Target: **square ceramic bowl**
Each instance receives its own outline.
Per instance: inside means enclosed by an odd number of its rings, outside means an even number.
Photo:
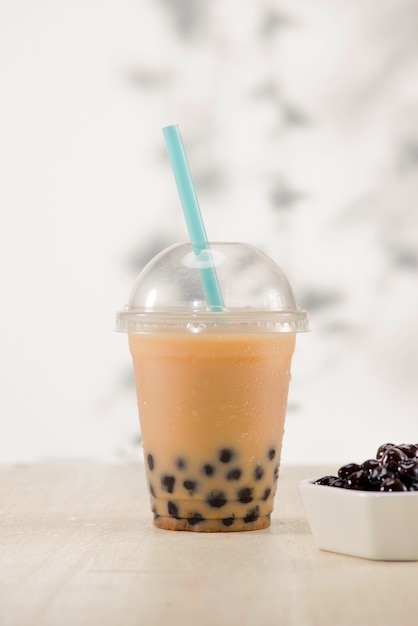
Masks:
[[[302,501],[315,543],[323,550],[359,557],[378,560],[391,560],[405,561],[418,560],[418,492],[398,492],[386,493],[355,490],[314,484],[314,478],[299,482],[299,489]]]

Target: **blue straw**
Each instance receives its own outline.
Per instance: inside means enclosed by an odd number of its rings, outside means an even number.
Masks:
[[[197,257],[204,250],[209,253],[210,267],[199,269],[204,294],[209,308],[213,310],[222,310],[224,306],[223,299],[215,269],[213,265],[208,240],[205,229],[191,175],[183,145],[178,125],[171,125],[163,128],[163,133],[176,184],[180,198],[187,227],[193,250]]]

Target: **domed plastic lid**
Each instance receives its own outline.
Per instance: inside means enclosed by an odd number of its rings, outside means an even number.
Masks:
[[[210,249],[194,250],[189,242],[174,245],[164,250],[148,263],[138,276],[126,307],[118,313],[116,330],[129,333],[172,332],[182,331],[191,332],[208,332],[223,329],[240,332],[300,332],[309,330],[307,313],[297,305],[290,285],[280,267],[267,256],[250,245],[242,243],[210,243]],[[222,307],[209,307],[204,289],[204,273],[208,270],[215,273],[222,297]]]

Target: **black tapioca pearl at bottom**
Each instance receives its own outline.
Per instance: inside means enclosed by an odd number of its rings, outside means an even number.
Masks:
[[[207,504],[212,507],[215,508],[220,508],[224,506],[226,504],[227,500],[224,492],[219,490],[215,490],[211,492],[210,492],[207,498],[206,499]]]
[[[202,469],[203,473],[207,476],[213,476],[215,473],[215,466],[214,466],[211,464],[205,464]]]
[[[196,512],[191,515],[191,516],[187,518],[187,520],[191,526],[197,525],[197,524],[202,522],[206,520],[205,519],[199,512]]]
[[[184,480],[183,483],[184,488],[188,490],[191,496],[196,490],[197,488],[197,483],[196,481],[187,479],[188,480]]]
[[[279,465],[277,464],[274,469],[273,475],[273,479],[276,481],[278,480],[279,476]]]
[[[170,475],[163,475],[161,478],[161,484],[164,490],[168,492],[169,493],[173,493],[175,484],[175,477]]]
[[[235,519],[234,515],[229,517],[225,518],[222,519],[222,524],[227,527],[229,527],[234,523]]]
[[[234,457],[234,453],[232,449],[228,448],[224,448],[220,450],[219,455],[219,459],[222,463],[226,463],[230,462],[233,458]]]
[[[262,499],[264,501],[266,501],[269,497],[271,493],[271,488],[266,488],[263,494]]]
[[[157,511],[155,506],[154,508],[153,506],[152,511],[153,515],[155,520],[159,518],[160,516]]]
[[[178,507],[174,502],[170,501],[168,501],[167,504],[167,508],[169,515],[177,519],[179,518],[178,512]]]
[[[150,471],[152,471],[153,470],[155,465],[153,455],[149,453],[147,456],[147,463]]]
[[[151,496],[155,497],[156,496],[154,488],[152,484],[150,484],[149,487],[149,489]]]
[[[256,506],[255,507],[249,510],[247,514],[244,518],[244,523],[248,523],[255,522],[259,517],[259,508],[260,507]]]
[[[245,504],[251,502],[253,499],[253,492],[252,488],[247,487],[240,489],[238,492],[238,501]]]
[[[227,474],[226,475],[227,480],[231,480],[231,481],[235,480],[239,480],[242,474],[242,470],[239,468],[234,468],[230,470],[229,470]]]
[[[268,456],[269,460],[273,460],[275,458],[276,454],[276,450],[273,446],[272,448],[270,448],[268,452]]]
[[[180,470],[185,469],[186,467],[186,463],[184,459],[180,457],[180,458],[177,459],[175,463],[177,468]]]
[[[257,481],[261,480],[263,478],[264,474],[264,470],[262,466],[261,465],[257,465],[254,471],[254,479]]]

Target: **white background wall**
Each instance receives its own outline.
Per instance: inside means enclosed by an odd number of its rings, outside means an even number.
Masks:
[[[210,239],[215,240],[246,240],[270,254],[286,271],[301,304],[310,310],[312,333],[300,337],[295,357],[283,457],[284,462],[343,462],[370,457],[382,441],[417,441],[418,371],[418,0],[302,1],[244,0],[62,0],[0,0],[0,334],[0,462],[74,458],[128,460],[140,458],[136,404],[126,338],[113,332],[115,311],[125,303],[133,281],[143,264],[160,248],[187,238],[160,128],[176,121],[181,127]]]

